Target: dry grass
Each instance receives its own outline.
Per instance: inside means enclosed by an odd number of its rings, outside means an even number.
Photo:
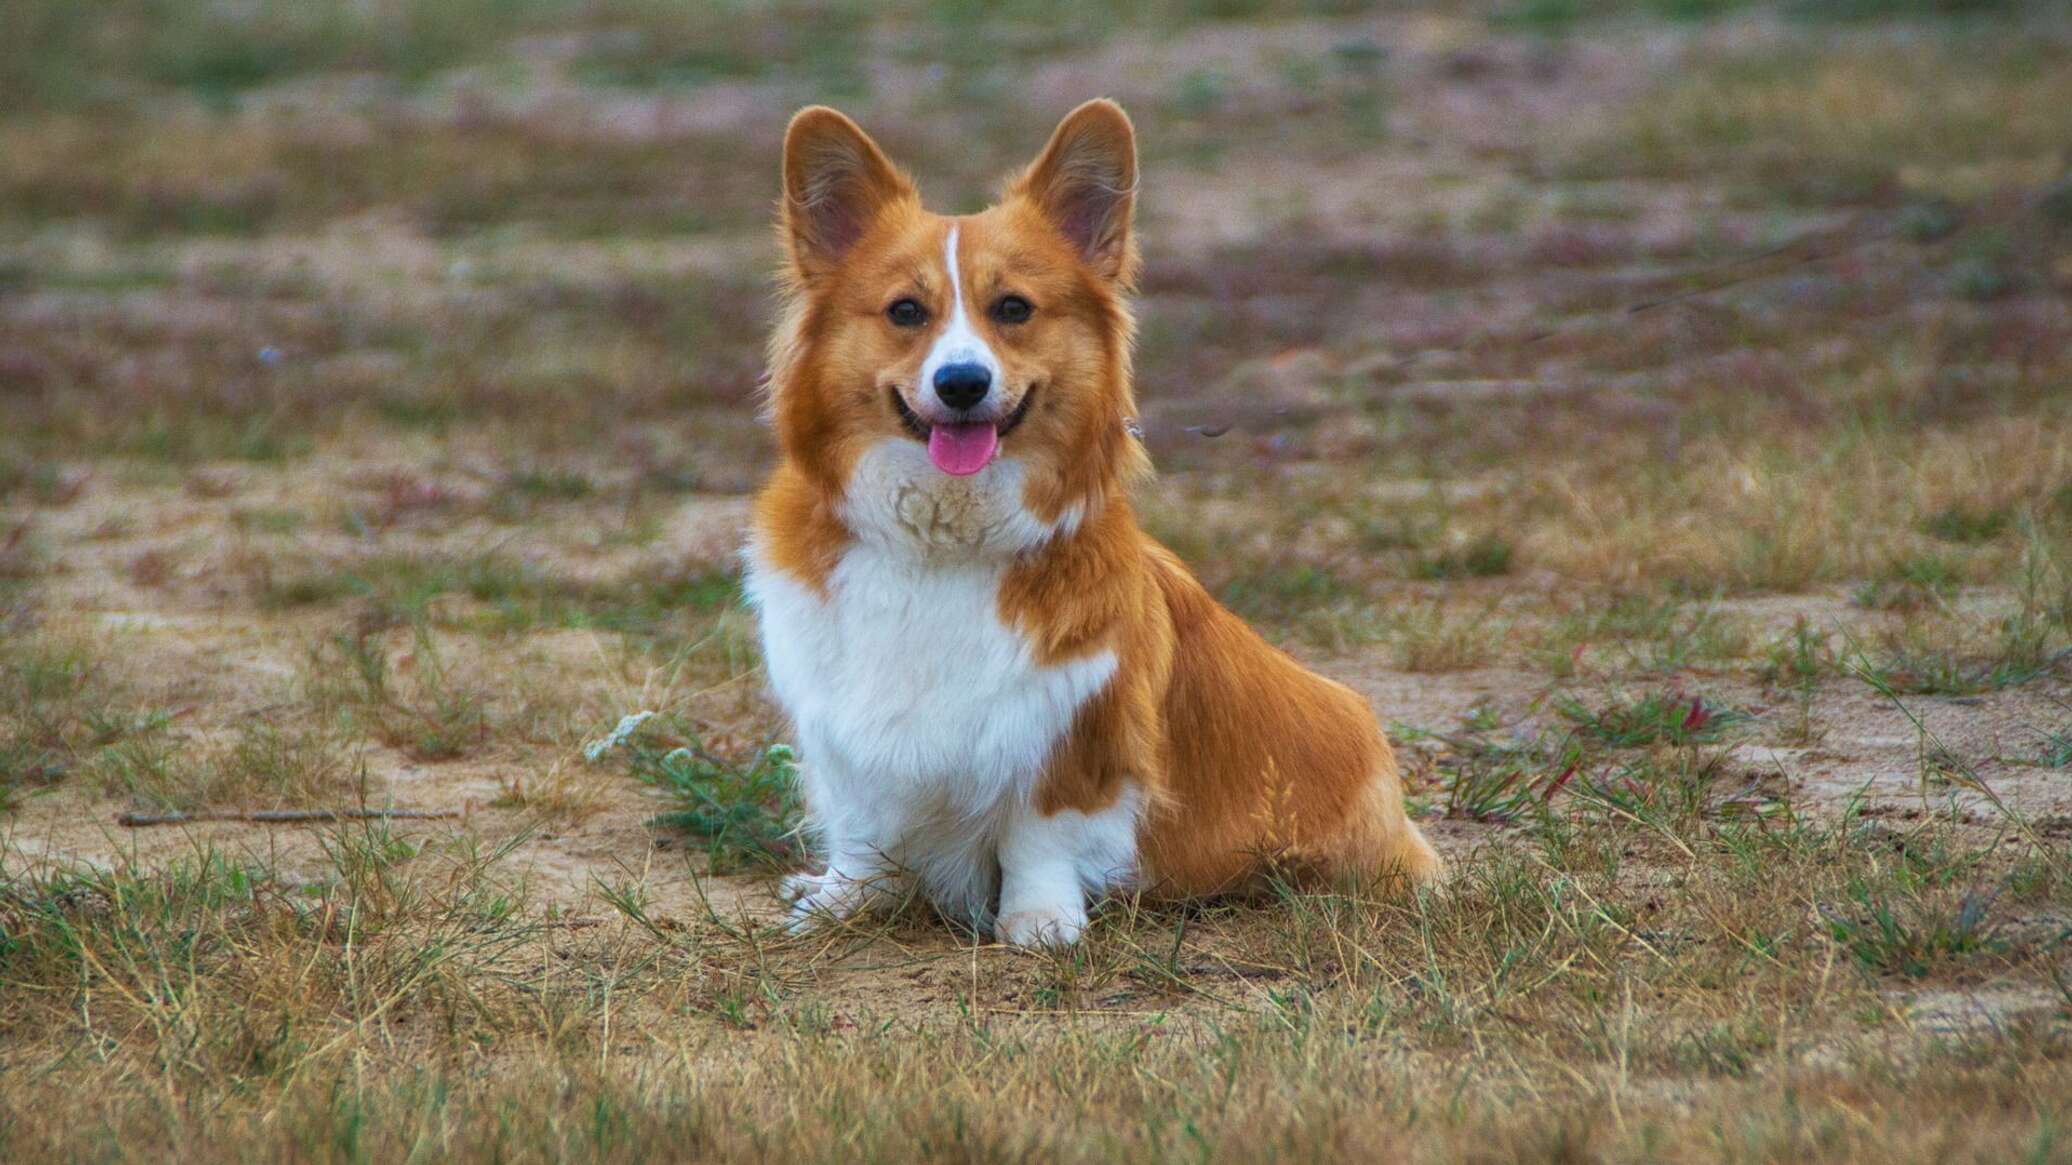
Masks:
[[[196,740],[156,723],[100,750],[89,769],[90,778],[101,792],[147,809],[184,810],[229,806],[258,809],[343,806],[366,801],[367,779],[356,740],[325,725],[252,717],[231,733]]]
[[[121,698],[121,684],[106,661],[88,644],[61,635],[33,633],[12,625],[0,665],[0,754],[0,807],[11,808],[18,797],[32,788],[63,780],[92,752],[148,727],[130,718]]]
[[[543,822],[555,825],[576,825],[594,817],[607,807],[609,799],[605,786],[608,778],[576,764],[572,758],[556,758],[538,772],[506,778],[498,797],[492,804],[496,808],[518,809],[527,811]]]
[[[1328,0],[1171,0],[1130,10],[1057,0],[1005,14],[964,4],[650,3],[114,4],[96,21],[32,0],[0,55],[0,823],[0,1157],[555,1160],[2058,1159],[2072,1110],[2072,867],[2062,775],[2072,747],[2072,358],[2067,29],[2051,5],[1869,0],[1833,5],[1536,0],[1376,13]],[[1141,499],[1148,521],[1228,603],[1381,708],[1454,882],[1407,903],[1352,888],[1192,906],[1112,901],[1078,950],[1041,957],[976,944],[915,906],[807,939],[783,934],[768,879],[799,856],[789,766],[732,566],[745,500],[768,456],[754,401],[768,310],[768,175],[783,114],[807,99],[854,107],[944,203],[970,204],[1092,85],[1125,99],[1146,134],[1141,419],[1161,474]],[[328,808],[365,804],[458,811],[457,824],[116,831],[119,808]],[[658,714],[618,750],[585,749],[634,710]]]
[[[1903,30],[1840,48],[1824,44],[1812,50],[1772,45],[1727,60],[1691,83],[1677,86],[1642,110],[1620,140],[1619,155],[1602,163],[1620,172],[1713,170],[1728,154],[1747,181],[1822,201],[1910,194],[1970,200],[2013,186],[2038,185],[2059,176],[2060,156],[2072,139],[2062,121],[2046,111],[2072,97],[2060,43],[1982,38],[1953,54],[1941,43],[1911,43]]]
[[[298,888],[209,852],[156,871],[17,871],[5,898],[10,1072],[43,1065],[9,1096],[8,1137],[15,1152],[121,1154],[121,1145],[386,1159],[433,1142],[506,1158],[673,1155],[767,1159],[943,1159],[1029,1150],[1069,1160],[1192,1153],[1219,1160],[1330,1156],[1379,1143],[1432,1155],[1858,1154],[1991,1159],[2042,1149],[2062,1112],[2064,1033],[2045,1019],[1966,1019],[1894,1062],[1912,1027],[1886,991],[1895,981],[2006,981],[2061,957],[2046,929],[2009,924],[2014,898],[2062,902],[2063,872],[2018,846],[1978,855],[1935,819],[1902,832],[1852,818],[1827,826],[1717,825],[1659,835],[1557,815],[1515,845],[1490,848],[1444,896],[1399,904],[1331,894],[1178,914],[1117,904],[1080,951],[1052,960],[959,946],[933,925],[908,918],[824,940],[779,937],[766,922],[657,914],[636,882],[608,888],[613,917],[541,917],[488,853],[457,839],[407,840],[374,828],[331,835],[323,872]],[[88,1110],[39,1103],[89,1079],[98,1098]],[[61,1048],[99,1038],[99,1063],[65,1063]],[[874,972],[896,949],[897,977]]]

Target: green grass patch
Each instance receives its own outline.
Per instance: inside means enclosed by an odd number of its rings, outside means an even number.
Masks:
[[[1218,597],[1235,612],[1248,617],[1285,620],[1311,612],[1316,608],[1355,599],[1361,596],[1361,590],[1328,567],[1310,563],[1296,563],[1276,566],[1264,565],[1233,577],[1218,589]]]
[[[1969,892],[1949,902],[1942,896],[1899,896],[1882,887],[1860,881],[1850,885],[1842,903],[1820,907],[1831,937],[1861,966],[1872,973],[1920,978],[1949,962],[1996,951],[2001,947],[1991,915],[1993,894]]]
[[[231,516],[232,525],[242,531],[272,535],[288,535],[298,532],[307,524],[308,516],[298,509],[263,508],[242,508],[233,512]]]
[[[1509,0],[1496,8],[1491,22],[1498,26],[1545,34],[1565,34],[1586,23],[1650,18],[1680,21],[1701,21],[1720,17],[1748,7],[1752,0]]]
[[[1430,747],[1429,741],[1442,746],[1433,761],[1442,795],[1439,805],[1446,817],[1495,824],[1544,819],[1555,796],[1571,785],[1586,761],[1583,744],[1573,733],[1552,734],[1509,728],[1492,706],[1482,704],[1468,713],[1454,732],[1439,732],[1402,724],[1391,724],[1390,735],[1399,745]]]
[[[1993,16],[2010,14],[2019,10],[2021,0],[1790,0],[1783,6],[1785,12],[1799,19],[1809,21],[1864,22],[1872,21]]]
[[[1997,691],[2027,683],[2048,670],[2059,656],[2042,652],[2039,644],[2009,643],[1998,653],[1982,656],[1955,648],[1933,637],[1918,632],[1888,639],[1881,649],[1859,652],[1852,666],[1865,681],[1903,695],[1968,696]]]
[[[1981,543],[1993,540],[2013,527],[2014,516],[2007,508],[1976,509],[1954,505],[1930,515],[1922,523],[1923,532],[1942,541],[1964,544]]]
[[[575,470],[534,467],[512,473],[507,480],[506,488],[528,499],[562,501],[575,501],[587,498],[596,492],[596,485],[587,475]]]
[[[294,421],[267,410],[240,416],[158,409],[146,413],[108,442],[108,451],[178,464],[223,460],[275,463],[307,455],[315,446],[309,435],[295,430]]]
[[[1429,580],[1443,580],[1496,577],[1510,573],[1513,567],[1514,548],[1509,541],[1495,535],[1483,535],[1459,546],[1417,559],[1410,570],[1413,577]]]
[[[598,759],[622,751],[631,774],[675,806],[654,818],[654,824],[683,832],[703,846],[714,873],[773,868],[795,860],[799,852],[797,829],[801,814],[797,757],[787,745],[773,744],[740,760],[724,757],[708,749],[692,727],[677,720],[660,725],[642,721],[607,738],[610,748],[591,747]]]
[[[1947,556],[1936,554],[1916,554],[1903,558],[1889,566],[1882,576],[1860,584],[1851,591],[1851,599],[1857,606],[1872,610],[1902,611],[1940,604],[1952,597],[1963,585],[1963,571],[1959,564]]]
[[[128,707],[125,691],[96,656],[81,645],[36,635],[8,632],[0,635],[0,812],[12,808],[21,796],[62,780],[107,749],[153,735],[164,724],[163,717]]]
[[[2072,727],[2041,733],[2037,748],[2036,763],[2049,768],[2072,768]]]
[[[97,752],[88,769],[101,790],[145,809],[182,811],[229,806],[245,809],[280,808],[331,808],[353,803],[364,798],[364,770],[354,763],[353,744],[319,716],[289,719],[251,718],[240,724],[226,737],[198,740],[176,736],[160,721],[149,726],[162,730],[133,732]]]
[[[364,627],[336,634],[317,646],[311,656],[311,694],[320,707],[343,710],[350,725],[369,728],[379,740],[424,761],[445,761],[465,756],[487,742],[490,732],[484,692],[455,678],[430,628],[421,621],[413,629],[407,677],[391,661],[385,638],[378,630]]]
[[[62,506],[75,499],[83,486],[83,478],[69,472],[58,461],[16,456],[0,453],[0,500],[21,497],[37,505]]]
[[[862,96],[869,86],[862,65],[869,49],[867,38],[876,17],[869,8],[827,0],[782,0],[748,13],[737,0],[687,6],[644,0],[611,0],[599,6],[613,24],[589,40],[570,64],[575,77],[590,84],[618,88],[689,88],[717,81],[782,75],[810,78],[821,99]],[[973,12],[984,23],[984,10]]]
[[[1816,629],[1808,619],[1800,615],[1791,628],[1763,648],[1758,674],[1764,683],[1807,690],[1817,684],[1820,680],[1841,670],[1841,655],[1834,645],[1832,632]]]
[[[347,71],[377,73],[408,85],[503,42],[523,28],[522,20],[555,10],[550,0],[386,0],[377,6],[328,0],[253,0],[241,4],[185,3],[174,0],[102,0],[90,6],[56,0],[21,0],[10,7],[8,47],[0,52],[0,98],[15,108],[58,107],[146,96],[162,88],[182,91],[219,103],[253,88],[312,73]]]
[[[1716,741],[1733,725],[1748,720],[1747,714],[1696,695],[1656,691],[1632,700],[1620,699],[1596,709],[1571,696],[1557,697],[1553,709],[1583,737],[1612,748],[1640,748],[1660,744],[1679,746]]]
[[[1602,649],[1620,664],[1666,672],[1742,658],[1752,650],[1750,633],[1744,623],[1725,613],[1709,600],[1695,605],[1676,598],[1658,598],[1643,594],[1626,594],[1603,600],[1591,598],[1564,610],[1540,631],[1531,647],[1531,658],[1556,676],[1569,677],[1581,666],[1586,650]]]

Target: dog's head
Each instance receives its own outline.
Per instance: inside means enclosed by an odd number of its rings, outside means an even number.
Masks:
[[[1117,104],[1094,100],[1068,114],[1038,158],[1009,184],[1000,202],[978,214],[950,217],[924,210],[915,186],[853,121],[835,110],[814,106],[795,116],[785,137],[780,232],[787,252],[785,317],[772,347],[771,402],[783,453],[833,493],[842,492],[859,462],[891,441],[908,447],[883,451],[905,465],[929,467],[947,481],[1018,483],[1021,505],[1042,524],[1097,505],[1143,461],[1125,429],[1134,413],[1128,365],[1133,324],[1125,300],[1137,267],[1131,224],[1137,173],[1132,124]]]

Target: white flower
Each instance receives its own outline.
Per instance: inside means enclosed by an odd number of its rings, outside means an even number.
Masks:
[[[586,760],[592,762],[598,761],[607,753],[621,747],[649,719],[657,714],[651,710],[645,710],[623,716],[613,730],[604,737],[586,743],[583,748],[583,754]]]

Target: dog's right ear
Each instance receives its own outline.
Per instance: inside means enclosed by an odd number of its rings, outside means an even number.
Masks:
[[[801,277],[810,279],[832,270],[888,206],[918,198],[915,188],[856,123],[831,107],[813,106],[800,111],[791,121],[784,140],[782,228],[794,267]]]

